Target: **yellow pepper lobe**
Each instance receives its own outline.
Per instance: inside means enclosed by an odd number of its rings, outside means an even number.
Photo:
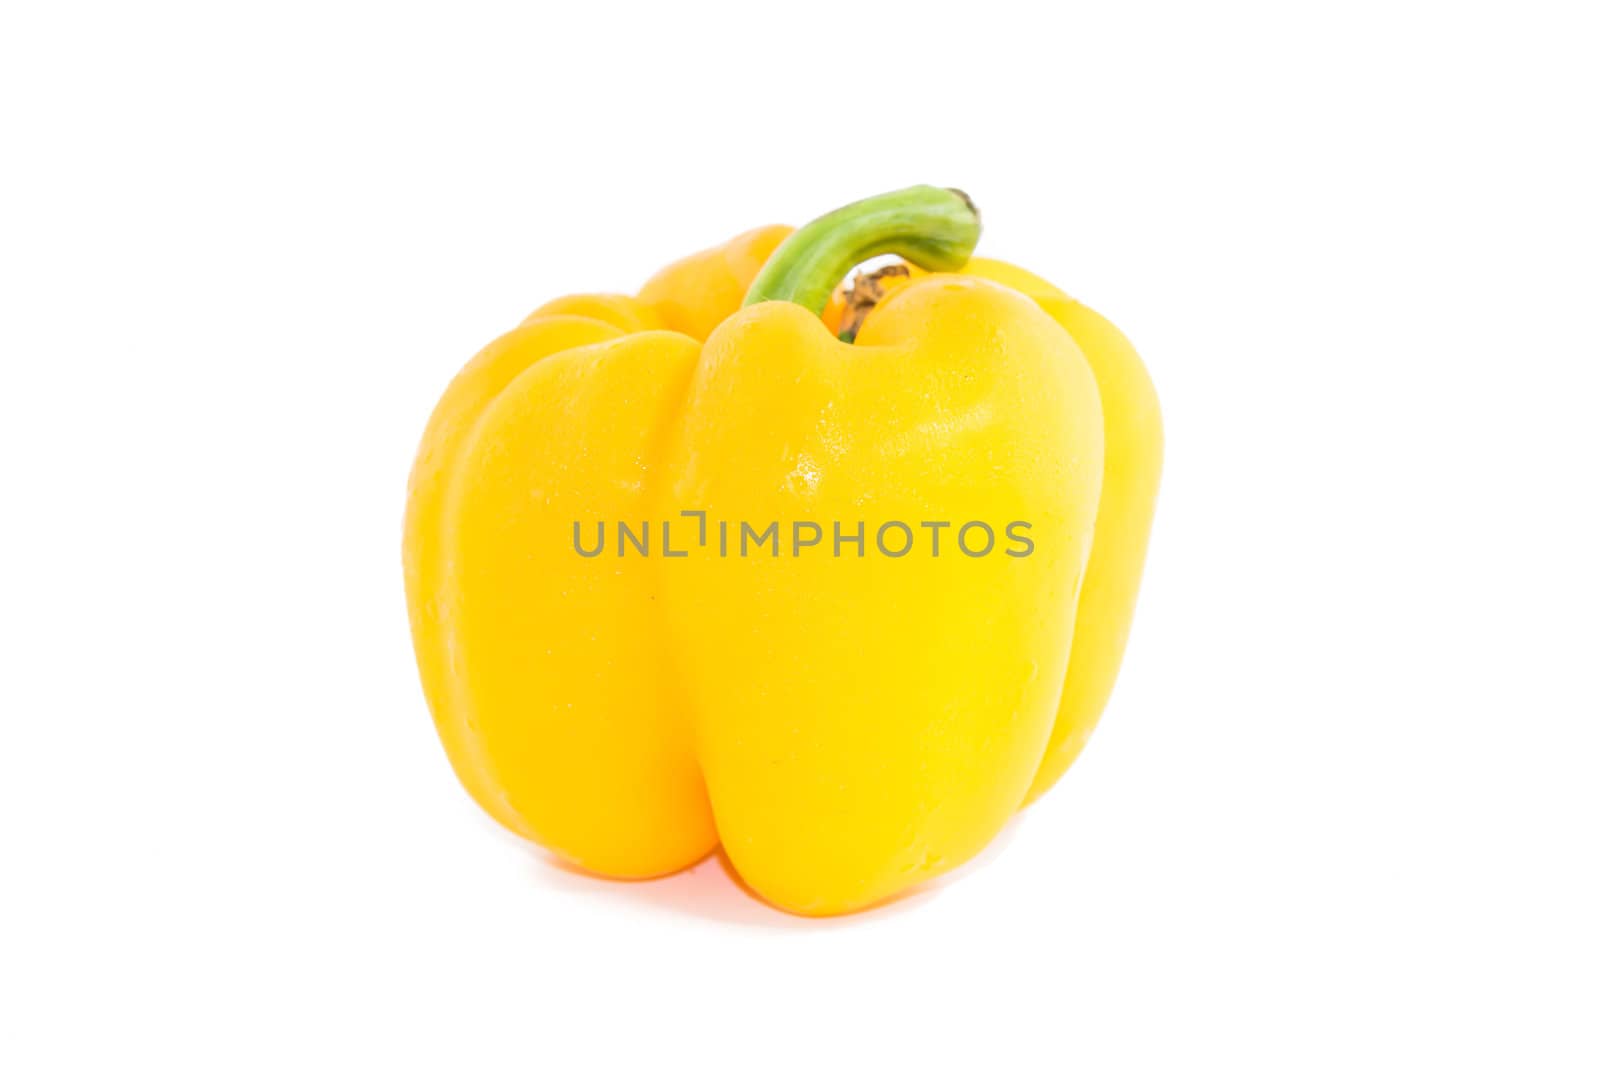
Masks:
[[[1162,468],[1164,435],[1158,399],[1149,373],[1128,339],[1110,322],[1039,277],[1009,264],[974,257],[961,273],[993,279],[1030,297],[1074,338],[1094,373],[1105,422],[1105,475],[1092,552],[1078,607],[1079,626],[1075,634],[1060,708],[1047,750],[1029,793],[1029,802],[1044,794],[1078,757],[1107,704],[1120,669],[1140,585]]]
[[[658,310],[652,305],[636,297],[620,294],[577,294],[557,298],[544,304],[528,316],[524,324],[559,315],[586,317],[607,323],[629,333],[655,329],[664,329],[666,325]]]
[[[628,779],[627,787],[644,797],[638,804],[669,826],[646,847],[605,842],[612,829],[563,825],[561,811],[571,809],[561,791],[532,791],[529,784],[560,782],[535,763],[517,763],[506,755],[540,732],[508,707],[529,697],[504,666],[512,628],[497,637],[479,627],[495,589],[475,592],[474,578],[514,573],[515,549],[504,542],[504,525],[480,505],[489,485],[476,481],[473,495],[461,496],[471,477],[509,461],[493,436],[473,436],[492,407],[532,365],[554,354],[665,326],[668,316],[681,326],[706,331],[739,308],[750,280],[791,227],[757,229],[665,268],[638,298],[621,294],[581,294],[557,298],[536,309],[520,327],[488,346],[453,380],[429,421],[410,480],[403,546],[408,604],[423,687],[451,765],[471,796],[501,824],[596,872],[619,877],[657,876],[695,863],[716,845],[697,773],[650,748],[648,729],[635,735],[635,748],[605,758],[608,768],[651,763],[657,770]],[[608,701],[603,685],[571,701],[577,720]],[[550,617],[563,636],[586,622],[580,612],[562,609]],[[654,611],[653,593],[633,582],[639,606],[617,607],[621,613]],[[648,346],[678,352],[684,340],[656,337]],[[602,427],[619,414],[602,407],[590,415]],[[531,494],[545,473],[535,464],[527,472]],[[652,834],[649,822],[634,821],[628,834]],[[544,371],[516,389],[548,381]],[[642,466],[648,458],[634,455],[627,463]],[[582,776],[583,759],[567,766]],[[559,405],[559,389],[548,400]]]
[[[502,390],[537,361],[553,353],[621,336],[617,328],[596,320],[569,316],[557,316],[522,326],[490,344],[456,376],[437,405],[425,431],[410,478],[404,528],[403,557],[409,615],[423,689],[451,764],[469,793],[490,814],[514,832],[526,833],[525,825],[481,766],[480,750],[467,727],[471,710],[453,698],[450,686],[455,669],[449,651],[454,638],[454,622],[441,599],[440,585],[456,563],[447,554],[443,540],[448,529],[443,504],[462,460],[462,448],[480,417]]]
[[[774,225],[748,231],[715,248],[699,252],[669,265],[645,283],[638,298],[656,310],[664,326],[703,341],[722,321],[742,304],[749,286],[774,251],[793,231],[793,227]]]
[[[451,626],[451,698],[463,711],[482,769],[532,838],[589,870],[616,877],[648,877],[674,871],[704,858],[717,844],[683,706],[675,692],[660,636],[659,558],[638,556],[586,558],[573,550],[574,524],[658,513],[657,457],[697,358],[699,344],[679,334],[649,331],[558,353],[535,364],[496,397],[474,428],[443,506],[442,552],[455,565],[438,589]]]
[[[769,557],[692,556],[664,570],[672,653],[696,724],[697,748],[726,852],[744,880],[765,898],[793,912],[824,915],[865,907],[961,863],[980,850],[1020,805],[1045,750],[1066,665],[1076,594],[1089,549],[1102,468],[1102,428],[1092,375],[1072,341],[1034,303],[983,281],[938,276],[913,286],[870,322],[854,347],[834,340],[812,313],[782,301],[748,307],[712,334],[690,386],[668,467],[674,508],[789,523],[812,519],[873,535],[888,521],[906,521],[925,539],[924,522],[949,521],[938,558],[926,549],[893,559],[877,549]],[[957,526],[980,520],[999,532],[1016,519],[1030,522],[1035,551],[1022,560],[999,552],[970,558],[956,545]]]
[[[1030,802],[1045,794],[1080,754],[1109,700],[1121,664],[1137,599],[1161,474],[1164,439],[1159,403],[1149,373],[1126,337],[1110,322],[1038,276],[1007,263],[974,256],[958,273],[1001,283],[1031,298],[1072,336],[1094,372],[1105,424],[1105,473],[1092,553],[1084,580],[1068,672],[1049,745],[1028,796]],[[831,332],[846,331],[873,315],[878,305],[891,302],[899,290],[926,273],[913,265],[899,264],[836,290],[822,316]]]

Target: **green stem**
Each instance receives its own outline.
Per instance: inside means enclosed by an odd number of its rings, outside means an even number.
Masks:
[[[777,299],[799,304],[820,315],[837,284],[857,265],[877,255],[896,254],[927,271],[954,271],[965,264],[973,252],[981,229],[977,206],[960,190],[916,186],[851,203],[815,220],[790,235],[773,254],[750,287],[744,306]]]

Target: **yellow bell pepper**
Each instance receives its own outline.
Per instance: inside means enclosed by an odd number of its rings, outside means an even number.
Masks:
[[[578,296],[552,302],[475,358],[449,387],[427,428],[411,480],[405,535],[407,593],[422,682],[451,763],[473,797],[503,825],[597,875],[644,879],[690,867],[721,845],[745,884],[773,904],[804,915],[841,913],[881,902],[974,856],[1024,802],[1050,786],[1080,749],[1111,689],[1131,616],[1160,465],[1160,422],[1149,380],[1127,342],[1106,322],[1025,271],[969,258],[980,228],[970,200],[955,191],[916,187],[844,207],[791,234],[772,227],[670,267],[635,296]],[[864,314],[851,342],[837,339],[820,318],[838,282],[860,261],[892,252],[925,269]]]

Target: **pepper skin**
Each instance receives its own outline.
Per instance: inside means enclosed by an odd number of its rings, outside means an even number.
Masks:
[[[1072,336],[1094,372],[1100,396],[1105,430],[1105,472],[1091,555],[1083,585],[1066,681],[1049,743],[1028,797],[1030,802],[1045,794],[1080,754],[1109,700],[1124,654],[1142,574],[1162,468],[1164,437],[1158,398],[1147,370],[1127,338],[1109,321],[1044,280],[1020,268],[995,260],[973,257],[958,273],[997,281],[1031,298]],[[874,279],[884,292],[868,317],[911,280],[927,275],[913,264],[905,264]],[[842,328],[849,297],[840,286],[822,316],[834,333]]]
[[[719,246],[691,255],[664,268],[648,281],[638,297],[619,294],[580,294],[557,298],[536,309],[521,326],[491,343],[456,376],[436,407],[425,432],[409,482],[404,541],[404,566],[410,620],[423,688],[451,765],[471,796],[501,824],[524,837],[539,837],[498,782],[499,771],[488,762],[471,695],[462,693],[450,650],[462,631],[441,592],[455,567],[471,558],[451,557],[445,528],[453,468],[462,461],[470,434],[492,403],[518,376],[545,357],[575,348],[620,338],[624,333],[663,329],[669,324],[698,338],[738,309],[748,287],[771,251],[793,231],[788,226],[769,226],[744,233]],[[660,874],[647,856],[597,869],[616,875]],[[683,826],[696,842],[703,840],[704,813]],[[498,746],[499,733],[491,731],[488,744]],[[596,690],[587,700],[604,699],[604,690]],[[489,699],[484,709],[501,709],[500,703]]]
[[[405,557],[413,635],[426,694],[456,772],[479,803],[506,826],[598,875],[641,879],[686,868],[721,844],[747,886],[775,905],[808,916],[847,912],[881,902],[976,855],[1093,723],[1058,726],[1080,595],[1088,599],[1103,480],[1114,474],[1096,372],[1058,316],[1058,295],[1032,278],[935,273],[910,281],[867,317],[852,345],[834,338],[818,316],[837,280],[861,259],[892,251],[938,273],[962,269],[977,237],[977,215],[963,195],[921,186],[850,206],[799,231],[776,249],[690,257],[632,297],[564,298],[485,350],[452,383],[426,431],[410,486]],[[618,540],[596,557],[578,551],[578,529],[656,521],[648,555]],[[718,523],[783,530],[781,552],[718,553]],[[1024,520],[1028,551],[968,553],[967,528],[1007,532]],[[915,536],[948,522],[937,556],[926,540],[895,556],[881,539],[900,522]],[[743,310],[725,307],[764,258]],[[810,522],[833,537],[802,545],[798,526]]]
[[[702,341],[720,323],[740,307],[749,286],[775,248],[793,232],[790,226],[774,225],[748,231],[718,246],[693,254],[662,269],[643,285],[637,297],[619,294],[582,294],[557,298],[538,308],[525,320],[525,324],[560,315],[572,315],[597,319],[629,333],[660,328],[677,331]]]

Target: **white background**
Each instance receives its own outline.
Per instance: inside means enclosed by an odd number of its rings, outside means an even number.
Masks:
[[[719,1063],[1594,1064],[1600,1061],[1599,484],[1600,182],[1594,13],[1576,4],[872,4],[846,6],[343,4],[8,4],[0,21],[0,500],[0,1063],[44,1064],[452,1064]],[[921,181],[965,187],[985,209],[984,252],[1040,271],[1123,326],[1150,363],[1167,411],[1169,454],[1144,594],[1120,688],[1082,762],[980,861],[936,889],[863,917],[812,923],[773,913],[732,887],[715,864],[651,885],[604,884],[563,870],[481,818],[449,775],[414,678],[402,593],[398,529],[410,456],[434,399],[461,362],[536,305],[566,291],[631,289],[666,261],[760,223],[803,220],[854,198]]]

